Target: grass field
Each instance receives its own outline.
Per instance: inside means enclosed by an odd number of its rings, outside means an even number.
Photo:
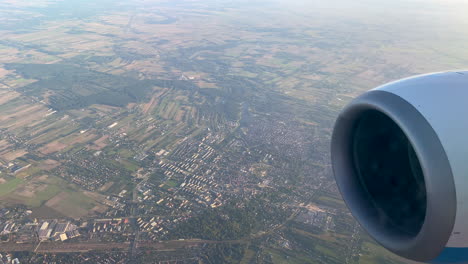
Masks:
[[[0,200],[8,204],[23,204],[30,208],[40,217],[47,215],[57,215],[75,218],[81,217],[93,212],[89,211],[94,208],[97,204],[95,200],[79,191],[76,186],[72,186],[59,177],[43,175],[30,178],[26,180],[21,178],[13,178],[0,185]]]
[[[364,242],[361,247],[362,251],[359,261],[360,264],[364,264],[385,263],[400,263],[401,259],[400,259],[385,249],[381,247],[374,243],[368,242]]]
[[[296,255],[291,254],[292,252],[276,249],[269,249],[265,252],[270,255],[273,263],[276,264],[309,264],[321,263],[317,260],[311,259],[306,256],[302,256],[299,252],[294,252]]]
[[[346,208],[346,207],[343,200],[341,199],[340,199],[326,195],[323,195],[319,197],[319,198],[316,202],[323,205],[328,206],[332,208]]]
[[[255,255],[255,251],[248,249],[246,249],[243,257],[240,263],[241,264],[246,264],[250,263],[250,262],[254,256]]]
[[[126,160],[122,160],[121,162],[125,168],[126,169],[129,171],[134,172],[138,170],[139,168],[138,164]]]
[[[17,173],[16,176],[16,177],[21,178],[25,178],[31,176],[36,175],[36,174],[41,172],[41,168],[39,167],[34,166],[30,166],[30,167]]]
[[[68,217],[74,218],[78,218],[87,215],[92,208],[96,206],[96,202],[91,198],[78,191],[73,191],[69,189],[61,192],[48,201],[45,205],[62,214]]]
[[[301,235],[311,237],[328,242],[329,243],[336,243],[338,242],[337,239],[330,234],[328,233],[318,234],[314,234],[297,228],[293,228],[292,231]]]
[[[25,204],[30,207],[39,207],[46,201],[50,199],[60,192],[61,191],[61,187],[57,185],[53,184],[49,184],[44,191],[39,191],[41,192],[36,193],[34,197],[30,198],[24,200],[24,204]]]
[[[171,179],[171,180],[166,181],[165,184],[166,185],[171,188],[173,188],[177,186],[178,186],[178,182],[174,180]]]
[[[7,183],[0,184],[0,197],[8,194],[14,191],[23,181],[21,178],[15,178],[5,182]]]
[[[65,184],[60,178],[54,177],[44,175],[44,176],[35,177],[31,179],[23,180],[20,185],[17,186],[15,192],[4,196],[3,199],[13,202],[18,203],[24,204],[31,208],[36,208],[42,206],[45,202],[53,197],[61,191]]]

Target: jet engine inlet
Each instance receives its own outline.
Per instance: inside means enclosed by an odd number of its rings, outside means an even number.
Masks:
[[[376,110],[368,110],[363,112],[357,120],[352,132],[352,141],[350,145],[353,154],[352,159],[354,166],[355,174],[358,178],[360,188],[356,190],[358,194],[371,201],[373,207],[368,210],[375,210],[377,224],[383,229],[399,233],[400,236],[417,236],[424,222],[426,211],[426,191],[423,173],[418,159],[411,143],[397,124],[386,115]]]
[[[376,89],[368,92],[355,99],[341,112],[336,121],[331,142],[331,151],[332,165],[336,181],[343,198],[351,212],[365,230],[380,244],[394,253],[409,259],[420,261],[429,261],[436,258],[444,249],[451,235],[455,221],[456,211],[456,196],[451,167],[444,148],[437,134],[431,124],[412,103],[391,92]]]

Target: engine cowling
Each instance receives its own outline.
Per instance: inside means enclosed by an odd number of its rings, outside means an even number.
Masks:
[[[349,103],[339,115],[336,121],[332,137],[331,150],[332,164],[336,181],[344,200],[354,216],[365,230],[381,245],[398,255],[412,260],[436,263],[468,263],[468,71],[436,73],[412,77],[387,84],[366,92]]]

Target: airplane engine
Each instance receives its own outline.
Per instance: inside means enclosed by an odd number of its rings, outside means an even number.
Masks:
[[[356,98],[345,107],[337,118],[332,136],[331,149],[332,165],[336,181],[343,198],[353,215],[367,232],[384,247],[398,255],[411,260],[435,263],[468,263],[468,71],[436,73],[412,77],[383,85],[367,92]]]

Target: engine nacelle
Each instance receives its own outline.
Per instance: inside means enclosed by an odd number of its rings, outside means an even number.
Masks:
[[[468,263],[468,71],[437,73],[418,76],[390,83],[376,88],[361,95],[348,104],[338,117],[333,132],[331,147],[332,163],[336,181],[342,195],[351,212],[365,230],[384,247],[400,256],[413,260],[436,263]]]

